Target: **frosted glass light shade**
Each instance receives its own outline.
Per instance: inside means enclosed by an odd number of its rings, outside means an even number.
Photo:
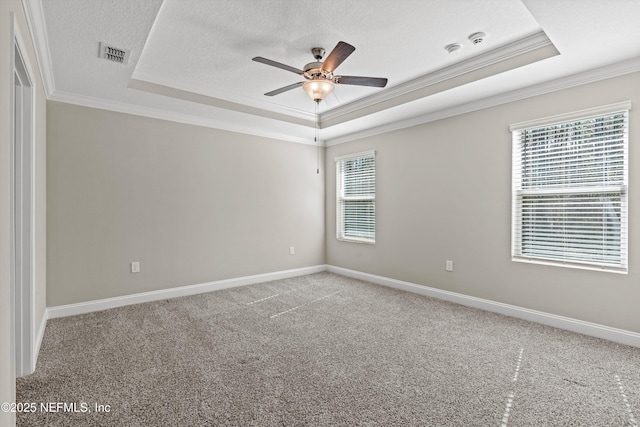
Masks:
[[[311,80],[303,83],[303,88],[314,101],[318,102],[325,99],[334,89],[334,84],[329,80]]]

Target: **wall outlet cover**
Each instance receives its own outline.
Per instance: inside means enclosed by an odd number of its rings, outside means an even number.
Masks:
[[[449,260],[447,260],[445,264],[445,267],[446,271],[452,272],[453,270],[453,261]]]

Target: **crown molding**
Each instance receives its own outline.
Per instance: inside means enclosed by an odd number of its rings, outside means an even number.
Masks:
[[[305,119],[299,115],[285,114],[235,102],[187,90],[135,78],[131,78],[129,82],[128,88],[187,101],[250,115],[257,116],[303,126],[314,127],[314,115],[307,115]]]
[[[206,118],[147,107],[74,94],[60,91],[56,91],[48,97],[49,100],[54,101],[88,107],[158,119],[228,131],[266,138],[311,145],[316,145],[311,138],[303,138],[283,133],[265,131],[264,129],[256,129],[222,120],[218,120],[214,118]]]
[[[331,146],[410,127],[435,121],[475,111],[529,98],[579,86],[625,75],[640,71],[640,57],[631,59],[558,79],[526,87],[490,97],[462,104],[395,122],[334,138],[330,138],[325,141],[325,146]]]
[[[523,58],[528,55],[532,57],[526,63],[535,62],[559,54],[555,47],[543,31],[539,31],[512,42],[438,70],[418,77],[397,85],[385,90],[327,111],[320,115],[321,126],[325,128],[354,118],[354,114],[360,116],[385,109],[455,87],[487,76],[482,75],[477,78],[469,73],[477,72],[488,67],[504,64],[502,68],[508,68],[495,71],[502,72],[524,65],[521,61],[508,62],[518,57]],[[368,112],[363,111],[378,104],[378,109]],[[463,75],[467,75],[463,81],[456,81]],[[424,93],[427,89],[431,93]]]
[[[507,44],[500,46],[431,73],[417,77],[366,97],[335,107],[320,114],[319,122],[322,129],[389,108],[463,84],[530,63],[560,54],[544,32],[540,30]],[[136,70],[128,87],[149,92],[214,106],[295,123],[314,119],[314,114],[296,109],[278,106],[274,112],[263,108],[266,103],[248,99],[224,99],[199,93],[197,88],[189,87],[178,81],[158,81],[155,77]]]
[[[333,138],[329,138],[319,143],[325,146],[331,146],[435,121],[475,111],[582,85],[620,76],[640,71],[640,57],[558,79],[526,87],[490,97],[481,99],[406,119]],[[57,91],[48,97],[50,100],[159,119],[264,137],[309,145],[313,145],[313,141],[309,138],[301,138],[281,133],[260,131],[243,126],[211,118],[205,118],[101,99]]]
[[[46,95],[50,97],[55,90],[55,84],[53,74],[53,70],[49,48],[47,41],[48,39],[42,5],[41,1],[37,0],[22,0],[22,3],[30,33],[32,37],[36,54],[36,58],[41,74]]]
[[[233,96],[221,96],[211,93],[206,93],[199,87],[186,84],[176,79],[159,79],[155,76],[136,70],[130,80],[128,87],[130,88],[179,99],[255,115],[303,125],[314,128],[316,119],[314,111],[306,111],[244,96],[237,95]]]

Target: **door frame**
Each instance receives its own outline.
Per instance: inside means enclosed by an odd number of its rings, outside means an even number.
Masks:
[[[25,53],[25,39],[20,33],[15,15],[11,13],[11,35],[12,45],[10,55],[11,76],[10,81],[10,240],[10,259],[11,327],[11,352],[14,362],[16,377],[28,375],[34,371],[37,358],[35,324],[35,136],[36,125],[35,106],[35,83],[33,69]]]

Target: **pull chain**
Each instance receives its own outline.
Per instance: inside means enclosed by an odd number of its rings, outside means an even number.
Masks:
[[[320,151],[319,134],[319,104],[320,100],[315,101],[315,114],[316,118],[315,125],[315,133],[314,142],[316,143],[317,149],[317,174],[319,174]]]

